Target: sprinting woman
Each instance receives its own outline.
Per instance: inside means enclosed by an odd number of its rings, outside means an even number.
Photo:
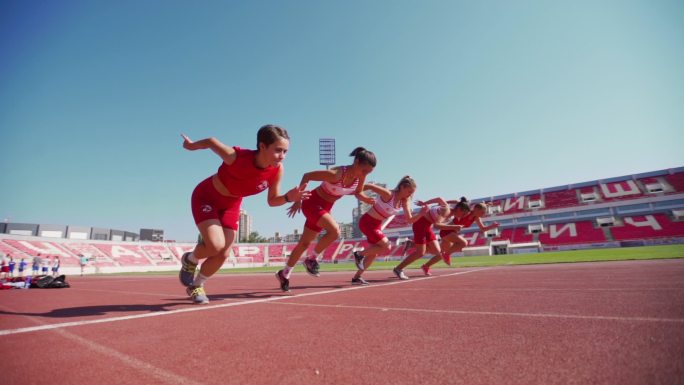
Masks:
[[[447,265],[451,266],[451,255],[455,252],[460,252],[468,243],[466,239],[460,234],[460,230],[469,228],[474,223],[478,225],[481,234],[491,229],[498,227],[500,223],[494,222],[486,227],[480,219],[486,214],[487,206],[485,203],[477,203],[471,208],[466,198],[462,196],[459,201],[448,201],[448,203],[456,203],[452,210],[453,221],[453,225],[462,226],[459,230],[440,230],[442,256],[436,254],[424,265],[429,273],[430,267],[442,259]]]
[[[376,167],[376,158],[374,153],[362,147],[358,147],[349,155],[355,157],[352,165],[337,167],[330,170],[313,171],[303,175],[299,188],[302,191],[310,181],[319,181],[323,182],[311,194],[308,200],[295,202],[289,209],[288,215],[293,216],[301,210],[306,218],[303,232],[299,241],[292,251],[284,269],[278,271],[276,275],[282,291],[289,291],[289,281],[292,270],[301,256],[321,231],[325,228],[325,234],[314,247],[314,254],[305,259],[304,264],[307,272],[314,276],[319,276],[319,268],[318,259],[325,249],[341,235],[337,223],[330,212],[335,202],[344,195],[355,195],[357,199],[372,205],[375,201],[363,193],[366,176]]]
[[[356,285],[366,285],[369,283],[361,276],[372,264],[376,256],[390,251],[390,242],[382,231],[383,223],[387,224],[402,208],[407,223],[412,224],[420,218],[427,210],[427,206],[423,206],[422,211],[413,216],[410,207],[410,200],[416,189],[416,182],[409,176],[404,176],[392,191],[373,184],[366,184],[365,189],[375,192],[379,197],[368,211],[362,215],[359,221],[359,228],[366,237],[371,246],[367,249],[360,252],[354,252],[355,261],[358,270],[350,282]]]
[[[239,221],[239,215],[242,198],[260,193],[268,189],[268,206],[280,206],[290,202],[299,202],[309,194],[296,187],[291,189],[285,195],[280,195],[280,184],[283,174],[282,162],[286,156],[289,146],[289,137],[285,129],[274,125],[265,125],[257,132],[257,150],[251,150],[227,146],[215,138],[210,138],[194,141],[183,134],[183,147],[191,151],[205,149],[210,149],[223,160],[217,172],[197,185],[192,194],[191,203],[194,220],[201,234],[202,242],[198,243],[192,252],[183,254],[181,259],[182,267],[179,273],[179,278],[194,303],[209,303],[203,285],[223,264],[235,239]],[[199,272],[195,277],[198,262],[204,259]]]
[[[397,266],[393,270],[394,274],[400,279],[405,280],[410,279],[402,272],[405,268],[423,256],[427,251],[434,255],[441,255],[441,251],[440,246],[433,231],[433,226],[441,230],[458,230],[460,226],[448,225],[444,223],[451,213],[448,203],[442,198],[434,198],[425,202],[418,201],[417,205],[425,207],[431,204],[438,204],[430,207],[413,223],[414,240],[415,248],[413,252],[408,256]],[[424,265],[421,267],[426,275],[430,275],[429,271]]]

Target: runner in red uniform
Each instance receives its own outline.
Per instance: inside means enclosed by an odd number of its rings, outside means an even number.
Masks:
[[[293,216],[301,210],[306,218],[304,229],[301,238],[292,251],[284,269],[278,271],[276,275],[282,291],[289,291],[289,279],[292,270],[301,256],[321,231],[325,229],[325,234],[319,241],[314,249],[315,254],[305,259],[304,264],[307,272],[315,276],[319,276],[319,269],[318,258],[328,246],[340,236],[340,231],[337,223],[330,212],[335,202],[344,195],[355,195],[357,199],[369,204],[374,204],[374,200],[363,193],[366,177],[374,168],[376,164],[376,158],[374,153],[359,146],[349,155],[355,157],[352,165],[337,167],[330,170],[313,171],[305,174],[302,178],[299,189],[304,190],[309,181],[319,181],[323,182],[311,194],[310,198],[304,201],[296,201],[289,209],[289,215]]]
[[[418,220],[413,223],[414,241],[415,247],[414,251],[401,262],[398,266],[393,269],[394,274],[399,278],[403,280],[410,279],[402,272],[405,268],[424,255],[427,251],[434,255],[441,255],[441,249],[436,237],[432,229],[434,227],[441,230],[456,230],[459,226],[449,225],[444,223],[451,213],[448,203],[442,198],[435,198],[425,202],[418,201],[417,204],[424,207],[434,203],[438,204],[431,207],[422,214]],[[430,275],[429,271],[422,267],[425,274]]]
[[[362,252],[353,252],[358,270],[351,281],[352,284],[367,285],[367,281],[362,278],[363,272],[371,266],[376,256],[382,253],[390,253],[390,243],[388,239],[383,233],[383,224],[389,223],[396,214],[402,209],[407,223],[411,224],[418,220],[427,209],[427,206],[423,206],[422,211],[416,215],[411,215],[410,200],[416,189],[416,182],[409,176],[404,176],[394,189],[390,190],[371,184],[366,184],[365,189],[374,191],[379,197],[371,208],[359,219],[359,227],[361,231],[367,238],[371,246]]]
[[[220,157],[223,161],[216,173],[199,184],[193,192],[191,202],[193,217],[203,240],[197,244],[193,252],[186,253],[181,257],[182,267],[179,274],[180,282],[185,286],[194,303],[209,303],[204,288],[204,282],[222,266],[234,241],[238,227],[240,209],[242,198],[268,190],[268,204],[273,207],[283,205],[288,202],[299,202],[309,194],[296,186],[285,194],[280,196],[280,183],[283,173],[282,163],[289,148],[289,137],[286,130],[274,125],[267,125],[260,128],[257,135],[257,151],[227,146],[215,138],[210,138],[194,141],[183,135],[184,140],[183,147],[188,150],[210,149]],[[202,264],[199,274],[194,274],[201,259],[206,259]]]
[[[486,227],[482,222],[481,217],[486,214],[487,208],[486,203],[477,203],[471,209],[466,198],[462,197],[459,201],[448,201],[448,203],[457,203],[452,210],[453,222],[451,224],[461,226],[461,229],[467,229],[475,222],[482,233],[499,226],[498,222],[494,222]],[[467,240],[460,234],[460,230],[442,230],[440,232],[442,255],[436,255],[424,265],[429,273],[429,268],[440,260],[443,259],[447,265],[451,265],[451,254],[455,252],[460,252],[467,244]]]

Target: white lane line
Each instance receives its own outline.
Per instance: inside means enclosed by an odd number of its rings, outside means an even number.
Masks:
[[[147,292],[129,291],[109,290],[95,289],[91,289],[75,288],[71,287],[70,290],[82,291],[99,292],[117,294],[126,294],[141,295],[145,295],[157,297],[170,297],[174,298],[183,297],[182,293],[157,293]]]
[[[159,367],[155,366],[114,349],[97,343],[88,339],[76,335],[66,330],[56,329],[52,331],[66,338],[80,344],[93,351],[110,358],[117,359],[126,365],[143,373],[151,376],[165,383],[182,385],[186,384],[199,385],[201,383],[173,372],[168,371]]]
[[[202,384],[196,381],[168,371],[150,364],[144,361],[135,358],[131,356],[95,342],[86,338],[76,335],[66,330],[56,329],[53,332],[65,338],[80,344],[93,351],[104,355],[107,357],[120,360],[124,364],[143,373],[151,376],[168,384],[177,384],[181,385],[186,384],[198,385]],[[31,322],[39,324],[44,324],[33,316],[21,316],[26,318]],[[6,307],[7,310],[15,311],[14,310]]]
[[[483,291],[524,292],[533,292],[537,293],[550,292],[582,292],[586,291],[590,292],[636,292],[659,291],[679,291],[684,290],[684,288],[673,287],[671,288],[545,288],[541,287],[539,288],[432,288],[407,288],[402,290],[413,291],[451,291],[455,292],[472,291],[478,292]]]
[[[354,286],[338,289],[292,295],[277,296],[260,299],[237,302],[226,303],[215,305],[199,305],[180,309],[165,311],[159,311],[142,314],[105,318],[93,320],[77,321],[21,328],[0,330],[0,336],[69,327],[112,322],[169,315],[191,312],[206,311],[215,309],[284,300],[304,297],[338,293],[355,290],[369,289],[413,282],[420,282],[425,280],[449,277],[487,270],[491,268],[482,268],[441,275],[435,275],[428,277],[405,280],[398,280],[386,283],[381,283],[365,286]]]
[[[590,316],[566,314],[542,313],[497,312],[489,311],[472,311],[450,310],[428,309],[402,308],[381,307],[367,306],[345,305],[340,304],[336,305],[298,303],[292,302],[281,302],[274,305],[284,305],[308,307],[318,307],[383,311],[411,312],[466,315],[480,315],[503,316],[522,317],[545,318],[573,319],[592,320],[628,321],[649,322],[684,323],[684,319],[678,318],[629,317],[613,316]]]

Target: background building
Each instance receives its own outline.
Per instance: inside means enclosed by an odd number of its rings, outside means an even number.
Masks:
[[[251,216],[249,216],[246,210],[240,210],[239,224],[238,235],[238,240],[241,241],[247,240],[252,231],[252,221]]]
[[[164,242],[164,230],[158,229],[140,229],[140,240],[142,241]]]

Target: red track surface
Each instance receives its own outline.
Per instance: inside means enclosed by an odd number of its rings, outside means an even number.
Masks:
[[[272,274],[215,276],[206,286],[212,303],[205,306],[190,306],[176,277],[70,277],[71,289],[0,291],[0,377],[5,384],[43,383],[52,378],[63,384],[148,384],[153,383],[274,384],[324,383],[329,384],[665,384],[684,383],[684,260],[649,261],[436,270],[436,277],[397,281],[387,272],[368,272],[372,286],[349,289],[350,273],[324,273],[318,278],[294,274],[291,294],[282,295]],[[44,330],[23,329],[48,324]],[[67,324],[86,320],[80,325]]]

